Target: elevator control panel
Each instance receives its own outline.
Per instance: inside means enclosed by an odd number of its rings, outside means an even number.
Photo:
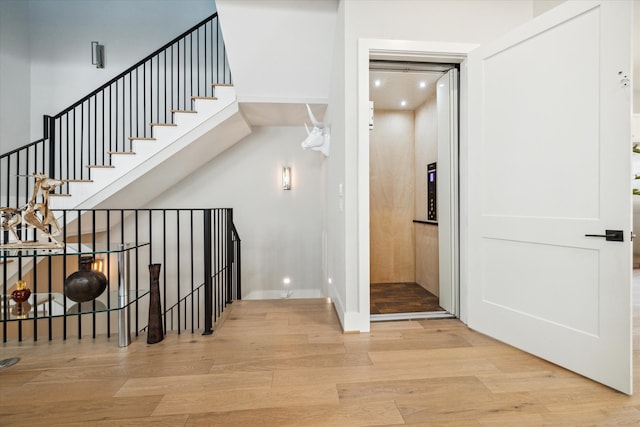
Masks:
[[[431,221],[437,221],[437,203],[436,184],[437,174],[436,167],[436,163],[432,163],[427,165],[427,219]]]

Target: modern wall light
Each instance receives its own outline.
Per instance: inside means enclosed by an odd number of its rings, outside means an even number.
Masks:
[[[285,190],[290,190],[291,188],[291,168],[286,166],[282,168],[282,189]]]
[[[98,41],[91,41],[92,51],[92,65],[96,65],[96,68],[104,68],[104,45],[100,45]]]
[[[94,260],[91,265],[91,269],[94,271],[98,271],[99,272],[104,273],[103,268],[103,260],[101,259],[94,259]]]
[[[288,277],[283,278],[283,289],[282,298],[290,298],[294,291],[290,289],[291,281],[292,280]]]

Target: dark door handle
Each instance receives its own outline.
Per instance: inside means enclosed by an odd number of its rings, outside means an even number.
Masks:
[[[605,230],[606,234],[602,235],[596,234],[585,234],[585,237],[600,237],[604,238],[608,241],[616,241],[620,242],[624,241],[623,236],[623,231],[621,230]]]

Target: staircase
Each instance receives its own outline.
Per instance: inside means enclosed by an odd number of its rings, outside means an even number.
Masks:
[[[44,138],[0,156],[0,207],[22,208],[29,200],[33,190],[32,174],[37,172],[65,182],[49,197],[51,209],[133,208],[141,207],[249,134],[252,130],[240,111],[230,73],[216,13],[191,28],[55,116],[44,116]],[[26,259],[21,262],[1,263],[5,287],[16,279],[17,272],[31,269]],[[77,218],[73,215],[66,215],[66,224],[59,217],[60,226],[66,227]],[[0,244],[14,240],[7,231],[0,235]]]
[[[109,208],[127,206],[142,206],[210,160],[249,134],[251,129],[240,112],[233,85],[228,84],[212,84],[216,96],[208,97],[192,96],[193,109],[185,110],[172,110],[173,120],[169,123],[151,123],[152,134],[148,137],[128,137],[131,144],[131,151],[109,151],[110,161],[108,165],[85,165],[91,172],[91,179],[69,181],[67,191],[60,194],[52,194],[51,201],[51,209],[76,209]]]
[[[251,129],[240,113],[229,69],[217,14],[213,14],[56,115],[44,117],[43,138],[0,156],[0,206],[14,208],[22,207],[31,199],[34,172],[65,182],[50,197],[51,208],[96,208],[120,206],[140,207],[248,134]],[[10,238],[6,232],[0,242],[7,242]]]

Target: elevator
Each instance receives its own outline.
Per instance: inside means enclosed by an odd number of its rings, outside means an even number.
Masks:
[[[370,99],[372,103],[372,122],[370,126],[369,168],[370,174],[370,278],[371,321],[399,318],[445,317],[455,315],[458,307],[457,270],[457,173],[458,161],[457,122],[458,70],[457,65],[392,61],[370,61]]]

